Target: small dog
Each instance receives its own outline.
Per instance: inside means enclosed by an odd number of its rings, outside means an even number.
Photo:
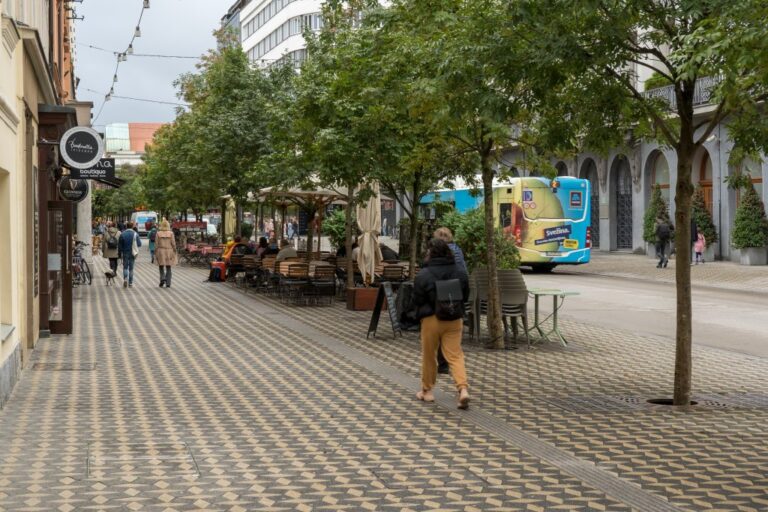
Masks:
[[[114,284],[114,278],[115,278],[117,274],[111,270],[104,272],[106,279],[106,286],[110,286]]]

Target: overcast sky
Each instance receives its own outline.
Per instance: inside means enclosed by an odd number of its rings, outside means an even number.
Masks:
[[[89,48],[88,45],[121,52],[125,50],[132,36],[141,11],[142,0],[84,0],[82,4],[74,4],[78,16],[85,16],[84,20],[76,22],[76,75],[80,80],[77,95],[77,100],[94,102],[93,112],[95,117],[111,84],[117,59],[113,54]],[[150,8],[145,11],[141,24],[141,35],[133,44],[135,53],[189,56],[199,56],[216,44],[211,32],[219,27],[220,20],[234,0],[150,0]],[[194,70],[196,60],[128,56],[127,61],[121,63],[118,73],[118,82],[115,86],[115,95],[174,102],[179,102],[172,82],[182,73]],[[100,130],[107,124],[117,122],[167,122],[175,118],[175,106],[112,98],[105,106],[95,125]]]

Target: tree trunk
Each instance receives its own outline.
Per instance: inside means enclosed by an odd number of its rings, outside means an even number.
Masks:
[[[307,223],[307,241],[306,248],[307,254],[306,256],[307,262],[311,261],[312,257],[313,244],[314,232],[314,226],[312,221]],[[314,215],[313,211],[307,208],[306,212],[309,219],[312,219]]]
[[[242,236],[243,211],[241,204],[236,204],[236,216],[235,223],[236,221],[235,231],[235,235]]]
[[[693,185],[691,180],[693,155],[696,149],[693,140],[694,135],[692,98],[693,84],[691,84],[689,92],[686,87],[677,100],[681,106],[680,127],[680,142],[676,152],[678,157],[675,202],[676,291],[677,300],[676,343],[674,394],[674,405],[689,405],[691,397],[692,355],[692,306],[690,268],[691,256],[691,201],[693,193]]]
[[[322,247],[321,249],[322,239],[322,224],[324,217],[325,205],[322,205],[318,211],[318,215],[316,219],[317,221],[316,225],[317,231],[317,260],[321,260]]]
[[[353,187],[348,187],[347,198],[347,207],[345,213],[345,238],[347,262],[346,275],[347,273],[347,288],[354,288],[354,267],[352,257],[352,239],[353,219],[354,197],[354,191]]]
[[[493,187],[494,173],[490,161],[492,145],[489,141],[486,151],[481,156],[481,161],[485,223],[485,231],[487,250],[488,285],[487,324],[492,348],[503,349],[505,345],[504,332],[502,323],[497,270],[497,261],[495,243],[495,236],[496,228],[494,220]]]
[[[410,224],[409,228],[410,232],[409,269],[409,279],[414,282],[416,275],[416,268],[419,251],[419,244],[417,240],[418,236],[419,218],[419,210],[417,202],[418,194],[420,190],[420,177],[417,172],[414,177],[413,188],[412,186],[413,199],[410,218]]]

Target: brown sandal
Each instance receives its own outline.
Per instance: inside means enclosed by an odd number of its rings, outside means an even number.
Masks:
[[[435,400],[434,396],[431,390],[421,390],[416,394],[416,398],[421,401],[430,402],[434,402]]]

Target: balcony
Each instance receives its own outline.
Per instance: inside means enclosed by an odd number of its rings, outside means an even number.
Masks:
[[[710,98],[713,88],[723,79],[720,77],[704,77],[697,80],[695,87],[693,103],[694,107],[702,106],[711,104]],[[676,110],[677,108],[674,86],[670,85],[649,90],[643,93],[645,97],[651,99],[656,98],[660,98],[666,101],[670,106],[670,110]]]

